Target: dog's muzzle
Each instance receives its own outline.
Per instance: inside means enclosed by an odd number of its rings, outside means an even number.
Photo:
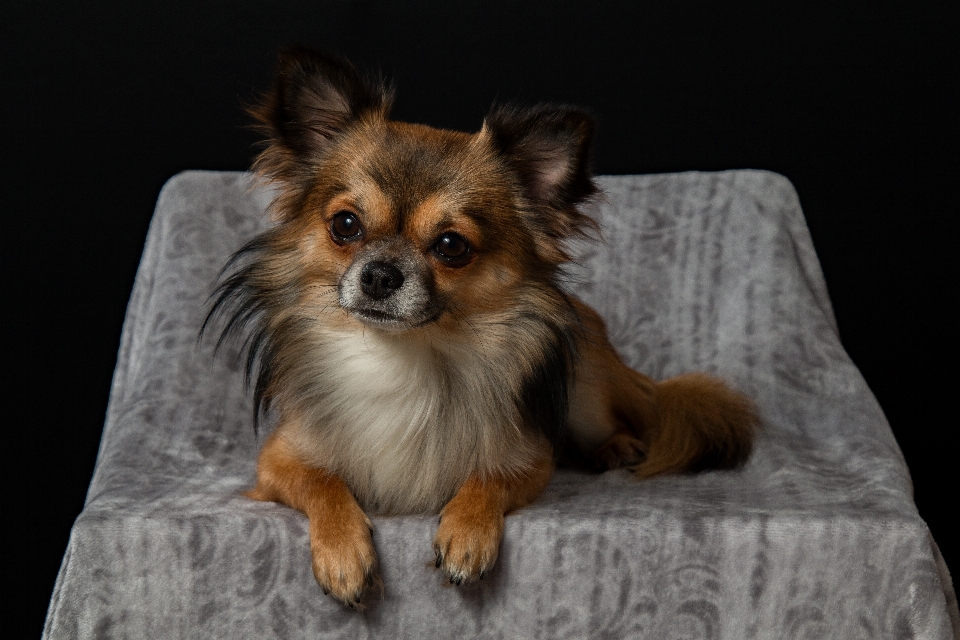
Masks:
[[[433,292],[433,272],[425,257],[402,239],[394,239],[364,249],[356,255],[353,262],[340,279],[338,290],[340,306],[367,326],[392,331],[400,331],[424,325],[436,319],[442,311],[442,305]]]

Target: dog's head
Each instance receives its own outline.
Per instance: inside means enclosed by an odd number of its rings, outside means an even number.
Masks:
[[[392,91],[361,76],[349,63],[299,48],[282,54],[276,82],[260,106],[251,110],[269,138],[254,167],[261,176],[280,186],[273,213],[280,223],[277,242],[291,249],[291,264],[310,285],[336,289],[336,307],[345,312],[339,320],[394,331],[463,318],[483,309],[497,309],[522,283],[552,281],[560,264],[567,260],[565,241],[593,224],[577,207],[596,191],[587,166],[592,120],[583,110],[561,106],[493,109],[475,135],[389,120]]]

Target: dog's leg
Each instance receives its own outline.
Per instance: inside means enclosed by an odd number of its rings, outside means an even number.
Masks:
[[[579,300],[574,300],[583,328],[580,344],[580,362],[571,392],[566,434],[579,449],[584,463],[599,471],[635,466],[645,461],[649,452],[650,440],[659,425],[659,417],[656,402],[655,381],[631,369],[622,362],[609,342],[603,321],[597,313]]]
[[[584,335],[581,341],[581,362],[572,394],[568,425],[569,433],[589,463],[599,470],[628,467],[641,477],[714,468],[733,468],[744,462],[749,455],[759,422],[750,400],[717,378],[701,373],[686,374],[658,382],[625,366],[610,344],[602,319],[584,303],[574,301],[584,326]]]
[[[554,467],[550,445],[545,442],[541,445],[538,457],[526,471],[516,475],[473,474],[462,486],[454,497],[441,512],[441,518],[434,542],[437,568],[443,568],[452,583],[459,585],[484,576],[496,561],[504,527],[504,516],[511,511],[530,504],[544,489],[553,473]]]
[[[352,608],[360,607],[366,590],[380,581],[376,574],[377,561],[372,542],[372,524],[342,479],[336,475],[323,469],[311,467],[301,461],[289,443],[279,434],[277,429],[266,441],[258,461],[257,484],[246,496],[258,500],[279,502],[305,513],[309,517],[313,573],[323,590]]]

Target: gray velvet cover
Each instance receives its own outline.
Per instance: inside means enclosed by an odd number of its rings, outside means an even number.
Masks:
[[[100,452],[85,508],[76,521],[51,603],[45,633],[46,638],[652,638],[950,638],[957,632],[956,602],[948,572],[912,501],[910,476],[881,409],[841,345],[827,292],[795,191],[784,177],[762,171],[601,177],[606,200],[599,206],[606,244],[587,245],[571,288],[606,316],[614,343],[631,366],[659,378],[694,369],[722,373],[757,400],[766,429],[744,470],[636,481],[625,473],[559,472],[537,503],[509,517],[497,567],[481,584],[455,588],[432,567],[435,517],[374,517],[385,590],[381,601],[362,614],[345,609],[321,593],[310,572],[306,518],[281,505],[254,502],[239,495],[252,481],[258,443],[251,426],[251,406],[232,352],[212,357],[211,341],[195,342],[206,298],[226,257],[268,222],[263,213],[270,194],[250,187],[246,174],[190,172],[172,178],[161,193],[128,310]]]

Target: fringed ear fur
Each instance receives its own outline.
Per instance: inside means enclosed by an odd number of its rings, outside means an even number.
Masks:
[[[540,105],[525,109],[509,106],[495,108],[485,120],[483,130],[495,152],[501,156],[516,174],[534,210],[533,232],[545,234],[548,252],[561,261],[566,258],[561,244],[571,236],[596,227],[592,220],[576,208],[598,191],[591,174],[589,164],[590,145],[594,129],[592,117],[584,110],[568,106]]]
[[[386,118],[392,103],[392,91],[382,80],[374,81],[364,77],[346,60],[298,47],[282,51],[273,87],[263,98],[260,104],[249,109],[259,127],[267,136],[266,147],[256,160],[254,168],[264,178],[292,183],[309,168],[312,161],[327,148],[331,140],[353,123],[366,116]]]

